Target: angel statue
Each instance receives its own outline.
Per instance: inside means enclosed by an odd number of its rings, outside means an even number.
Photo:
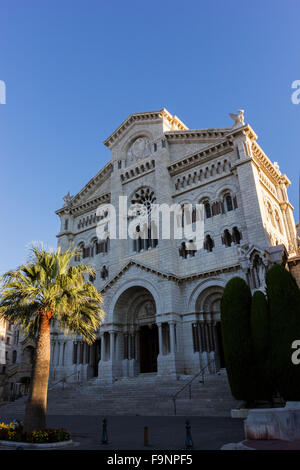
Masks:
[[[234,121],[234,123],[232,127],[235,128],[245,124],[244,119],[244,110],[238,110],[238,114],[229,113],[229,115]]]

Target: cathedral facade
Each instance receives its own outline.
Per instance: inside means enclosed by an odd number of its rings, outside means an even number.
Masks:
[[[264,289],[265,271],[275,262],[288,266],[291,259],[295,265],[299,255],[293,209],[288,199],[287,190],[290,182],[286,175],[282,174],[277,163],[272,163],[257,142],[257,136],[249,124],[244,124],[243,111],[231,116],[234,120],[232,127],[189,130],[181,120],[164,110],[132,114],[104,142],[111,152],[111,159],[75,196],[65,195],[63,207],[57,211],[61,224],[57,243],[64,250],[71,246],[79,251],[73,263],[85,263],[94,267],[97,277],[90,279],[102,294],[105,320],[98,333],[97,341],[90,347],[77,336],[64,336],[63,332],[53,329],[51,336],[51,366],[50,375],[52,380],[84,381],[96,376],[99,381],[112,382],[122,377],[133,377],[145,372],[165,376],[197,373],[202,367],[211,374],[224,367],[224,361],[220,325],[220,301],[226,282],[235,275],[244,278],[252,290]],[[101,221],[101,208],[111,203],[119,214],[119,196],[126,196],[128,204],[139,203],[148,209],[153,203],[171,205],[202,204],[204,217],[204,235],[202,247],[191,250],[190,240],[174,238],[163,239],[149,232],[147,237],[98,239],[97,227]]]

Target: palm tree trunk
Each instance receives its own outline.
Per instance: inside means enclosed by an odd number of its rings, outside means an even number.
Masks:
[[[24,432],[28,433],[36,430],[45,429],[46,423],[47,394],[49,373],[50,357],[50,319],[46,314],[42,314],[40,321],[39,330],[33,368],[32,378],[28,400],[26,406],[24,422]]]

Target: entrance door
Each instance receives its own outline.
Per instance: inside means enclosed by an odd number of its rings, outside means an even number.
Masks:
[[[225,368],[225,361],[223,345],[221,327],[221,322],[217,322],[216,326],[217,340],[217,351],[219,360],[220,368]]]
[[[156,323],[150,326],[142,326],[140,329],[140,372],[143,373],[157,372],[157,367],[158,345],[158,329]]]

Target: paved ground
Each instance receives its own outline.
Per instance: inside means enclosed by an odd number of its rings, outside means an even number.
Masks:
[[[185,417],[127,416],[107,416],[109,445],[101,445],[102,427],[103,416],[60,416],[50,415],[47,421],[47,427],[65,427],[72,433],[72,439],[79,444],[68,448],[75,450],[147,450],[185,450]],[[218,450],[225,444],[229,442],[241,442],[244,438],[243,421],[239,419],[212,417],[190,417],[191,431],[195,449],[206,450]],[[149,447],[144,447],[144,426],[149,428]],[[10,416],[5,416],[4,410],[0,410],[0,421],[14,418]]]
[[[250,447],[256,450],[300,450],[300,442],[299,440],[293,441],[271,440],[245,440],[243,443],[245,446]]]
[[[101,444],[103,416],[61,415],[49,415],[47,421],[47,427],[65,427],[71,432],[74,445],[64,448],[70,450],[171,450],[185,450],[185,438],[186,434],[185,425],[186,417],[152,416],[106,416],[109,442],[106,446]],[[219,450],[224,444],[241,442],[248,447],[258,450],[300,450],[300,441],[289,442],[276,440],[262,441],[254,441],[244,440],[243,420],[237,419],[214,417],[189,417],[194,445],[194,449],[203,450]],[[0,421],[14,420],[13,416],[5,415],[5,411],[0,409]],[[149,446],[144,447],[144,429],[147,425],[149,432]],[[9,450],[5,447],[0,447],[0,450]]]

